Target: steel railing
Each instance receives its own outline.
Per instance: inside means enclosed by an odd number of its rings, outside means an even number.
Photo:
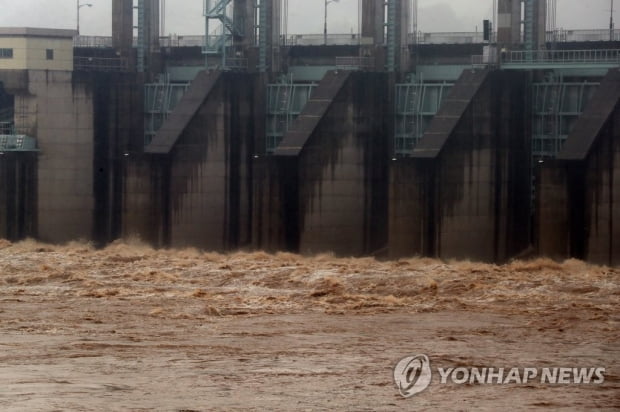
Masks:
[[[520,64],[537,63],[561,64],[578,63],[590,64],[603,63],[616,63],[620,64],[620,49],[592,49],[590,50],[548,50],[526,51],[512,51],[506,54],[506,56],[502,56],[502,63]]]
[[[488,61],[484,61],[486,60],[484,55],[472,55],[471,58],[472,58],[472,62],[471,62],[473,67],[483,67],[488,65],[489,63]]]
[[[74,47],[81,48],[113,48],[113,42],[112,37],[106,36],[80,36],[74,36],[73,43]]]
[[[342,70],[368,70],[373,68],[373,64],[374,62],[372,58],[367,57],[347,56],[342,57],[336,57],[336,68]]]
[[[9,151],[37,151],[36,144],[36,139],[25,135],[0,135],[0,152]]]
[[[160,37],[160,47],[203,47],[205,43],[205,36],[197,35],[192,35],[188,36],[178,36]]]
[[[408,39],[409,44],[469,44],[484,43],[483,32],[417,32],[409,34]],[[290,46],[335,45],[356,45],[363,44],[364,39],[357,34],[348,33],[346,34],[328,34],[326,42],[323,34],[294,34],[281,37],[281,44]],[[601,41],[620,41],[620,28],[611,32],[607,29],[575,30],[558,29],[546,33],[546,42],[578,42]],[[172,35],[159,38],[161,47],[199,47],[205,44],[204,35]],[[74,37],[74,47],[81,48],[113,48],[112,36],[80,36]],[[134,38],[133,45],[137,46],[137,38]],[[494,32],[491,41],[495,40]]]
[[[428,33],[418,32],[409,34],[409,44],[469,44],[484,43],[484,37],[482,32],[448,32]]]
[[[237,57],[232,58],[227,56],[226,61],[226,66],[228,69],[237,70],[247,70],[248,68],[248,60],[247,58]]]
[[[299,34],[284,36],[283,35],[281,40],[282,44],[288,46],[309,46],[332,45],[356,45],[360,44],[362,40],[360,36],[356,34],[348,34],[330,34],[326,37],[322,34]]]
[[[115,72],[123,72],[128,71],[129,67],[127,59],[123,58],[112,58],[90,57],[75,56],[74,59],[74,71],[92,71]]]
[[[15,134],[15,131],[14,124],[11,120],[11,122],[0,122],[0,135],[11,135]]]
[[[620,30],[615,30],[611,31],[607,29],[579,30],[573,30],[557,29],[559,30],[551,31],[546,33],[546,41],[550,43],[555,42],[577,42],[600,41],[620,41]]]

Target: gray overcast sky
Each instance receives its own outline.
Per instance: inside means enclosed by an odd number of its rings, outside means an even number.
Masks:
[[[492,17],[492,0],[419,0],[419,13],[418,20],[419,30],[427,32],[456,31],[474,31],[476,26],[480,27],[483,19]],[[0,0],[0,26],[23,26],[65,28],[75,28],[76,16],[76,0]],[[558,0],[558,27],[574,29],[609,28],[610,0]],[[203,29],[202,10],[202,0],[168,0],[166,32],[180,34],[202,34]],[[323,21],[323,0],[289,0],[289,33],[322,33]],[[109,35],[111,30],[111,0],[80,0],[84,3],[93,3],[93,8],[85,7],[81,9],[81,33],[87,35]],[[357,10],[358,0],[342,0],[329,5],[329,33],[343,33],[356,32],[358,23]],[[618,20],[619,14],[615,13],[614,20]],[[620,28],[620,22],[615,26]]]

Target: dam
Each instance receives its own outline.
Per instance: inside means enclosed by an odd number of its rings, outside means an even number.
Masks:
[[[420,33],[414,28],[418,10],[410,0],[361,0],[359,32],[342,35],[288,35],[283,22],[286,0],[204,0],[205,33],[197,36],[160,36],[160,2],[156,0],[112,0],[112,37],[80,36],[72,30],[0,27],[0,237],[13,241],[30,237],[55,244],[84,239],[102,246],[122,237],[138,237],[156,247],[192,247],[220,252],[242,249],[396,258],[414,255],[502,263],[516,257],[543,255],[556,259],[575,258],[606,265],[620,265],[620,30],[570,31],[549,27],[550,0],[498,0],[495,21],[483,21],[484,31],[472,33]]]

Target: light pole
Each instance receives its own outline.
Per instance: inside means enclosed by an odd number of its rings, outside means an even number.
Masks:
[[[80,9],[83,7],[92,7],[92,4],[88,3],[82,4],[80,4],[80,0],[76,0],[77,20],[77,33],[79,36],[80,32]]]
[[[324,13],[324,45],[327,45],[327,6],[331,3],[337,2],[340,0],[325,0]]]

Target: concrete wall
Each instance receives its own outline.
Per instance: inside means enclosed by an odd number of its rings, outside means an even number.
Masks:
[[[0,204],[0,238],[15,240],[36,236],[36,169],[37,165],[36,154],[28,153],[7,153],[0,155]]]
[[[333,252],[342,255],[359,255],[373,253],[384,247],[387,240],[387,165],[388,157],[387,114],[383,110],[387,108],[387,78],[381,74],[354,73],[332,103],[298,158],[297,171],[286,169],[285,174],[297,173],[298,183],[298,207],[299,251],[303,253]]]
[[[0,58],[0,69],[7,70],[11,70],[26,69],[27,65],[27,43],[26,38],[0,37],[0,48],[13,50],[13,58]]]
[[[446,44],[428,44],[417,46],[415,50],[415,60],[418,65],[437,66],[437,70],[443,70],[442,65],[466,65],[471,67],[471,55],[483,55],[483,44],[466,44],[462,45]],[[413,50],[409,51],[413,54]]]
[[[498,34],[498,43],[502,46],[506,46],[515,45],[521,43],[522,33],[521,34],[522,12],[522,0],[499,0],[498,5],[498,20],[497,24]],[[534,15],[533,36],[534,48],[539,49],[545,45],[546,31],[546,20],[547,12],[546,8],[547,2],[544,0],[534,0]]]
[[[362,9],[361,12],[361,44],[363,47],[361,54],[367,57],[374,57],[374,64],[377,71],[383,71],[389,57],[389,53],[383,48],[390,35],[389,30],[386,37],[385,29],[386,11],[389,13],[390,7],[394,7],[395,24],[394,31],[394,42],[395,46],[394,55],[394,64],[396,72],[405,72],[410,71],[410,58],[408,44],[408,35],[411,30],[412,12],[411,2],[407,0],[390,0],[386,1],[364,0],[360,4]]]
[[[131,156],[123,163],[123,180],[121,228],[120,238],[138,238],[157,247],[166,246],[169,242],[169,216],[168,200],[169,162],[167,158],[158,156]]]
[[[50,70],[69,71],[73,70],[73,44],[71,38],[21,37],[0,37],[0,48],[6,48],[13,49],[13,59],[0,58],[0,70],[19,70],[23,69],[34,70]],[[53,50],[53,59],[48,60],[45,53],[48,49]]]
[[[364,45],[378,45],[384,43],[385,4],[374,0],[362,0],[362,26],[361,30],[362,40]]]
[[[93,179],[94,128],[92,91],[88,83],[74,82],[72,71],[29,71],[24,73],[26,81],[18,87],[11,90],[14,96],[16,126],[19,132],[36,138],[39,150],[36,173],[36,189],[37,208],[32,213],[32,221],[36,223],[36,229],[31,230],[43,241],[60,242],[81,238],[91,239],[93,232],[92,219],[94,210]],[[11,86],[14,71],[1,71],[0,80]]]
[[[423,254],[446,258],[467,259],[487,261],[504,261],[527,248],[530,238],[529,121],[527,79],[523,73],[492,72],[477,92],[437,157],[433,159],[400,160],[392,163],[389,249],[392,256],[407,254]]]
[[[28,38],[26,46],[27,48],[27,69],[34,70],[52,70],[69,71],[73,70],[73,42],[71,38],[63,39]],[[48,60],[45,53],[48,49],[53,50],[53,59]]]
[[[504,262],[527,247],[530,240],[530,125],[528,81],[523,73],[493,72],[477,93],[436,159],[388,159],[391,140],[390,86],[386,74],[352,73],[296,158],[255,157],[264,130],[262,80],[252,75],[226,73],[209,95],[169,156],[148,156],[143,153],[142,78],[136,74],[72,73],[68,71],[0,71],[0,79],[14,96],[19,128],[38,139],[39,156],[0,157],[0,235],[15,238],[34,235],[47,242],[61,242],[82,238],[104,243],[121,236],[137,235],[156,245],[191,246],[214,250],[228,250],[251,245],[269,250],[291,250],[307,253],[331,251],[343,255],[372,254],[382,250],[389,235],[390,256],[422,255]],[[619,111],[617,107],[584,162],[547,162],[537,166],[537,228],[533,236],[541,254],[557,258],[573,256],[599,263],[619,264],[620,139],[618,135]]]
[[[143,77],[134,73],[75,73],[74,81],[88,83],[93,92],[94,128],[93,142],[94,148],[92,161],[94,168],[93,184],[94,208],[92,238],[99,244],[104,244],[122,236],[124,225],[133,223],[124,214],[125,191],[124,187],[129,175],[126,170],[130,163],[140,159],[144,149],[143,114]],[[149,175],[145,174],[144,179],[148,179]],[[148,213],[146,208],[142,213]]]
[[[439,257],[473,259],[488,261],[503,261],[524,250],[529,245],[529,186],[529,113],[527,109],[528,83],[524,74],[496,72],[475,98],[450,143],[440,157],[435,179],[437,191],[437,229],[436,252]]]
[[[431,227],[434,195],[433,193],[434,165],[432,161],[424,162],[417,160],[402,158],[391,163],[390,168],[389,195],[389,237],[388,250],[391,257],[431,255],[433,250],[434,242],[433,226]]]
[[[586,161],[583,177],[585,179],[583,187],[585,194],[584,203],[585,251],[585,259],[594,263],[620,265],[620,107],[617,106],[613,116],[599,136]]]
[[[620,120],[620,72],[610,69],[575,125],[555,162],[546,162],[540,169],[537,188],[538,206],[537,212],[539,253],[561,258],[573,257],[601,264],[618,265],[620,261],[620,219],[620,159]]]
[[[299,250],[298,212],[297,171],[295,164],[296,159],[283,159],[272,156],[264,156],[254,161],[253,181],[252,230],[252,244],[253,248],[272,252],[284,250]]]
[[[120,57],[127,58],[131,67],[135,67],[136,61],[136,51],[133,47],[134,28],[138,23],[137,19],[134,19],[134,13],[137,17],[137,12],[134,8],[134,0],[112,0],[112,38],[113,46],[118,52]],[[145,58],[145,67],[154,74],[159,73],[161,68],[161,60],[159,39],[160,33],[160,7],[159,0],[144,0],[145,16],[144,24]]]
[[[254,77],[248,75],[227,73],[220,80],[176,144],[170,156],[170,171],[169,192],[170,222],[169,233],[171,246],[192,246],[212,250],[225,250],[251,244],[250,204],[254,125],[253,101]]]
[[[498,43],[502,45],[506,45],[519,44],[521,41],[521,6],[522,0],[498,0],[498,21],[496,25],[497,29]]]
[[[94,166],[94,146],[93,95],[88,84],[73,82],[72,72],[29,71],[28,95],[16,95],[16,107],[19,111],[20,100],[26,102],[30,109],[26,115],[35,123],[29,135],[36,137],[40,151],[38,167],[38,236],[42,241],[61,242],[77,239],[91,239],[93,232],[94,197],[93,192]]]
[[[121,53],[126,52],[131,49],[133,40],[133,0],[112,0],[112,29],[113,47],[121,51]]]
[[[561,162],[546,161],[545,163],[536,165],[536,200],[535,209],[536,213],[535,236],[538,253],[543,256],[561,260],[570,256],[571,245],[570,238],[571,229],[570,224],[571,205],[569,201],[567,174]]]
[[[615,114],[602,131],[585,161],[546,162],[539,173],[537,188],[537,232],[538,254],[559,259],[572,257],[600,264],[620,265],[620,195],[620,135],[618,127],[620,123],[620,110],[616,109]]]
[[[151,53],[159,53],[160,21],[160,7],[159,0],[145,0],[145,11],[146,21],[145,34],[148,50]]]
[[[106,243],[120,236],[122,217],[122,180],[124,153],[135,154],[143,149],[141,89],[135,75],[114,73],[89,73],[53,71],[27,71],[25,77],[24,88],[12,88],[15,105],[15,122],[19,132],[36,138],[39,151],[35,156],[37,160],[36,177],[28,181],[36,181],[36,210],[32,211],[33,232],[40,240],[58,243],[79,239],[93,240],[100,244]],[[0,72],[0,80],[6,78],[6,85],[16,84],[13,71]]]

